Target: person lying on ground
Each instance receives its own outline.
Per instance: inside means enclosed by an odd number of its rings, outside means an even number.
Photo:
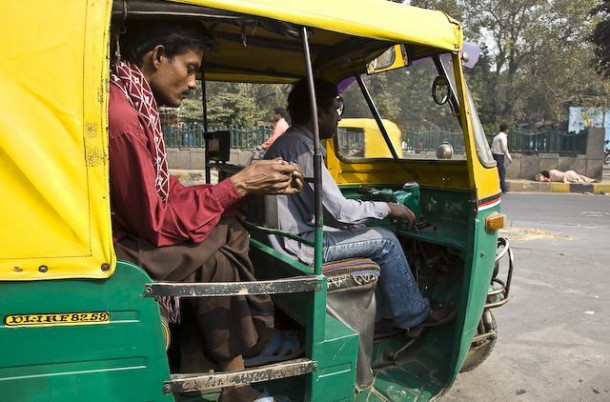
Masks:
[[[536,175],[535,180],[543,182],[552,182],[575,183],[594,183],[598,180],[579,174],[572,170],[564,172],[554,169],[549,170],[551,171],[542,171]]]

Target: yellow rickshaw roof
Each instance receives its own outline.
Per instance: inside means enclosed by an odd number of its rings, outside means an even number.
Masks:
[[[400,4],[385,0],[306,0],[192,0],[182,2],[258,16],[350,35],[392,42],[408,42],[450,51],[459,51],[462,46],[462,34],[460,24],[443,12],[423,9]]]
[[[249,1],[181,0],[163,3],[134,0],[128,2],[127,14],[120,3],[115,3],[113,14],[115,24],[120,25],[123,18],[130,19],[154,19],[165,13],[178,13],[202,22],[210,32],[214,45],[204,54],[205,80],[248,82],[289,83],[306,76],[300,26],[309,27],[309,42],[314,74],[335,82],[346,77],[366,73],[366,65],[396,43],[404,43],[408,60],[413,60],[439,53],[460,51],[462,44],[462,34],[460,24],[442,12],[421,9],[381,0],[338,1],[262,0]]]

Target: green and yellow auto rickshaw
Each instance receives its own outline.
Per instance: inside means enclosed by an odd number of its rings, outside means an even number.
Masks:
[[[2,193],[0,255],[0,396],[7,401],[113,401],[216,400],[218,387],[257,382],[294,400],[325,401],[398,401],[435,399],[449,389],[461,370],[473,368],[490,353],[498,333],[491,309],[507,302],[513,261],[507,241],[497,237],[503,221],[498,175],[464,77],[461,24],[443,13],[377,0],[346,1],[247,0],[115,0],[45,1],[21,0],[0,5],[5,18],[0,75],[2,116],[0,120],[0,186]],[[350,152],[341,134],[326,144],[327,158],[323,161],[320,142],[315,132],[317,172],[324,162],[348,197],[404,202],[418,214],[418,231],[387,221],[374,223],[392,228],[401,240],[425,297],[456,303],[459,313],[452,323],[429,329],[414,340],[401,333],[373,341],[371,348],[372,384],[358,387],[359,333],[327,309],[334,280],[322,264],[322,209],[317,207],[316,260],[310,267],[280,253],[264,241],[262,234],[298,237],[273,228],[272,208],[265,204],[266,217],[245,224],[252,230],[251,255],[260,281],[247,283],[195,284],[156,283],[139,267],[116,259],[112,245],[108,175],[108,87],[112,45],[126,18],[195,20],[204,24],[216,42],[213,50],[206,52],[200,78],[205,82],[235,82],[255,84],[286,84],[319,76],[338,83],[347,106],[346,116],[375,122],[386,151],[373,154]],[[246,293],[272,293],[278,309],[287,317],[285,322],[305,333],[305,353],[302,358],[230,373],[170,373],[166,347],[171,340],[155,297],[211,297]],[[386,120],[394,123],[409,147],[398,147]],[[227,175],[241,167],[224,164],[220,172]],[[320,194],[321,180],[318,174],[310,183]],[[384,99],[384,116],[376,106],[377,99]],[[497,278],[507,265],[507,280]],[[509,255],[508,263],[499,264],[502,255]]]
[[[337,144],[341,150],[337,154],[353,157],[363,156],[366,158],[387,158],[392,157],[390,149],[387,145],[376,121],[372,118],[343,118],[338,125],[338,131],[341,141]],[[382,123],[392,143],[394,149],[402,149],[401,136],[401,131],[395,123],[383,118]]]

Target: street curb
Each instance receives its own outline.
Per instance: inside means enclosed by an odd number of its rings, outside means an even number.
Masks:
[[[508,190],[514,192],[538,192],[561,193],[582,193],[580,194],[588,193],[599,194],[610,193],[610,184],[604,183],[594,183],[590,184],[574,183],[549,183],[529,181],[507,181]]]

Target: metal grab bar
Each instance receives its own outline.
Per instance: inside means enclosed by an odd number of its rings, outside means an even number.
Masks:
[[[311,373],[316,370],[317,364],[314,360],[302,358],[264,366],[239,371],[215,373],[189,374],[173,374],[170,381],[165,382],[163,389],[165,393],[193,392],[259,382],[297,376]]]
[[[322,289],[323,277],[308,275],[306,276],[299,276],[274,280],[242,282],[222,282],[188,283],[158,282],[145,284],[144,296],[149,297],[167,296],[182,297],[225,296],[298,293],[317,291]]]
[[[495,277],[491,280],[492,287],[494,287],[494,290],[488,292],[487,297],[488,302],[492,298],[502,295],[502,299],[500,300],[489,302],[485,305],[485,309],[497,308],[507,303],[509,295],[512,278],[514,263],[514,256],[508,239],[504,238],[498,238],[498,252],[495,259],[496,264],[508,254],[509,260],[509,267],[506,282],[503,281]],[[501,286],[495,288],[494,284],[498,284]]]

